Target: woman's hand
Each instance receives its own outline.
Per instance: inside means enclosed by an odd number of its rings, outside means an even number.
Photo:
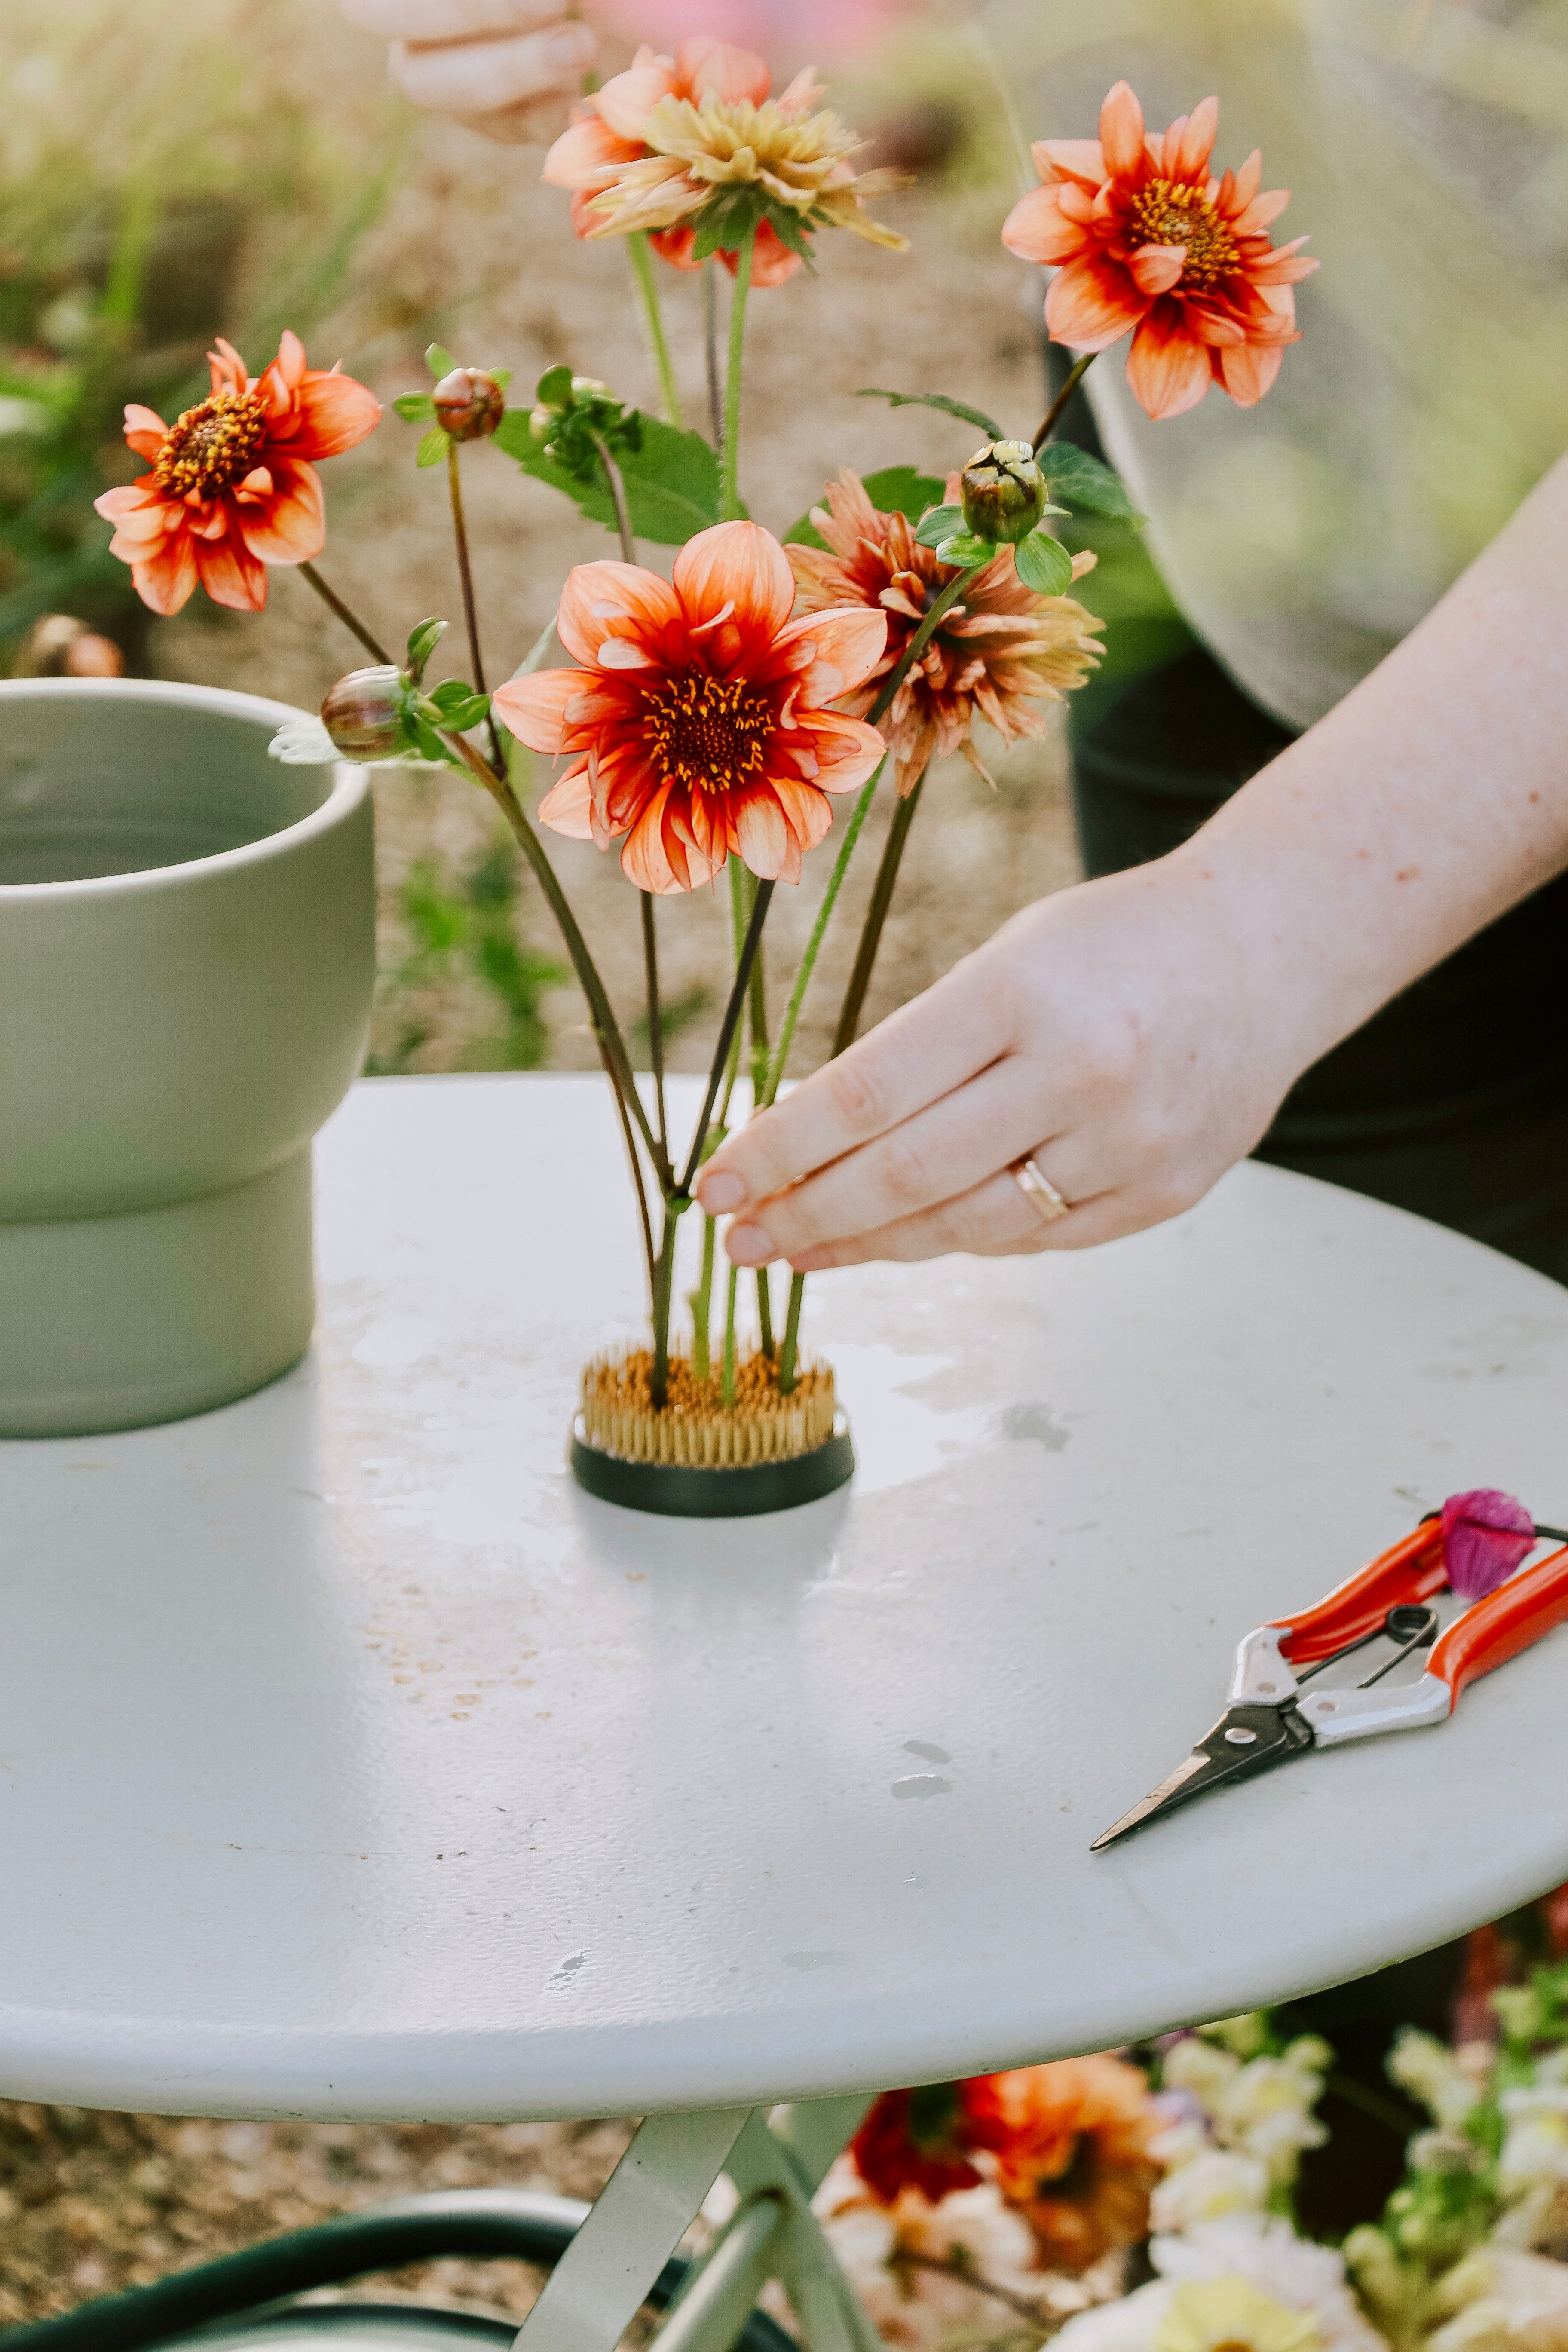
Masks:
[[[1026,909],[945,978],[721,1147],[695,1188],[710,1213],[735,1213],[727,1244],[731,1260],[752,1266],[783,1256],[802,1272],[877,1258],[920,1259],[955,1250],[989,1255],[1091,1245],[1152,1224],[1192,1204],[1260,1138],[1287,1087],[1319,1047],[1280,1013],[1289,992],[1259,986],[1268,944],[1228,920],[1212,875],[1190,853],[1066,891]],[[1009,1171],[1028,1156],[1071,1207],[1048,1223]]]
[[[570,104],[581,96],[584,74],[595,62],[596,44],[591,26],[568,15],[568,0],[342,0],[343,12],[352,23],[391,39],[391,77],[415,105],[457,117],[495,140],[517,142],[551,139],[564,123]]]

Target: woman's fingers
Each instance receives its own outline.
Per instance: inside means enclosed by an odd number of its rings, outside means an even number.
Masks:
[[[877,1260],[921,1261],[956,1252],[980,1255],[1016,1255],[1054,1249],[1090,1246],[1134,1229],[1142,1220],[1129,1214],[1121,1195],[1110,1192],[1076,1207],[1066,1216],[1047,1222],[1005,1171],[960,1197],[854,1238],[811,1246],[791,1259],[796,1272],[810,1273]]]
[[[697,1197],[709,1214],[723,1214],[782,1191],[785,1184],[883,1135],[959,1087],[1008,1051],[1011,1012],[1002,968],[994,959],[975,958],[959,966],[925,996],[908,1005],[729,1139],[709,1162],[696,1187]]]
[[[391,69],[395,82],[414,103],[429,110],[478,119],[580,92],[582,76],[594,60],[596,42],[589,26],[578,21],[562,21],[536,32],[426,46],[398,40],[391,49]]]
[[[881,1229],[963,1195],[1034,1147],[1041,1132],[1038,1073],[1017,1055],[1008,1055],[944,1097],[797,1184],[748,1208],[730,1229],[726,1246],[733,1263],[758,1265],[782,1255],[795,1260],[798,1251]]]
[[[533,32],[567,19],[567,0],[342,0],[342,13],[351,24],[389,38],[420,44],[441,44],[471,40],[482,37]]]

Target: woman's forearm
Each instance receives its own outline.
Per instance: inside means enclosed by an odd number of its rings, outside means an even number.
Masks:
[[[1245,941],[1248,959],[1300,1027],[1303,1068],[1404,987],[1568,862],[1568,457],[1543,479],[1504,530],[1403,644],[1338,707],[1234,797],[1173,861],[1214,902],[1215,917]]]

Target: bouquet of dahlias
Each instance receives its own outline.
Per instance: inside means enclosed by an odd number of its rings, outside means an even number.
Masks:
[[[1130,2053],[1076,2059],[882,2095],[823,2185],[816,2207],[829,2242],[886,2343],[910,2352],[984,2346],[1023,2352],[1054,2336],[1064,2352],[1564,2352],[1568,2345],[1568,1888],[1471,1940],[1458,2046],[1406,2028],[1387,2058],[1390,2093],[1335,2074],[1333,2052],[1316,2035],[1286,2036],[1268,2011],[1223,2021]],[[1320,2242],[1301,2221],[1303,2155],[1329,2175],[1339,2145],[1315,2114],[1326,2090],[1337,2093],[1341,2116],[1403,2134],[1425,2107],[1432,2122],[1407,2140],[1405,2176],[1377,2220],[1354,2226],[1340,2245]],[[1510,1927],[1537,1956],[1533,1967],[1516,1951],[1502,1984],[1490,1963]]]
[[[417,465],[446,469],[464,608],[468,678],[426,683],[446,621],[420,619],[397,661],[314,566],[325,537],[317,460],[353,446],[378,423],[378,402],[352,378],[311,369],[292,334],[258,378],[220,343],[209,396],[170,426],[143,408],[127,411],[127,437],[151,471],[98,501],[149,605],[173,614],[200,583],[217,604],[259,610],[270,564],[293,564],[372,657],[273,746],[285,760],[425,761],[458,770],[494,799],[545,892],[585,998],[627,1148],[647,1271],[649,1344],[588,1366],[574,1465],[588,1484],[605,1461],[703,1470],[816,1459],[816,1493],[849,1474],[829,1368],[800,1355],[801,1276],[781,1303],[758,1274],[755,1346],[739,1347],[736,1271],[716,1303],[714,1221],[702,1218],[685,1338],[673,1328],[678,1239],[700,1168],[742,1109],[765,1110],[784,1078],[802,1006],[873,795],[889,789],[897,806],[834,1034],[834,1053],[853,1041],[929,761],[956,751],[986,776],[973,730],[982,720],[1005,742],[1046,732],[1048,707],[1089,674],[1101,625],[1068,592],[1095,562],[1053,535],[1053,520],[1085,508],[1140,521],[1115,474],[1056,435],[1066,400],[1096,353],[1132,331],[1128,380],[1152,415],[1176,415],[1217,383],[1241,404],[1262,396],[1294,331],[1291,282],[1311,266],[1266,234],[1285,198],[1258,193],[1258,158],[1217,179],[1209,171],[1218,110],[1212,100],[1152,138],[1125,83],[1107,99],[1098,139],[1037,147],[1042,184],[1016,205],[1003,233],[1016,254],[1058,267],[1046,306],[1049,331],[1081,354],[1041,425],[1019,434],[945,393],[878,394],[933,406],[985,441],[941,480],[893,461],[861,479],[845,468],[783,540],[746,514],[740,489],[746,320],[752,289],[784,288],[835,229],[899,252],[906,243],[867,209],[898,175],[854,171],[855,136],[806,73],[775,97],[763,59],[711,40],[689,41],[669,59],[647,50],[584,102],[545,163],[581,238],[624,243],[661,391],[657,416],[562,364],[545,371],[528,405],[508,405],[509,374],[428,352],[433,384],[394,404],[422,432]],[[620,554],[572,571],[550,629],[489,689],[464,531],[462,453],[485,442],[615,535]],[[678,1142],[667,1119],[655,902],[709,887],[729,890],[734,950],[723,1013],[696,1129]],[[651,1075],[634,1074],[622,1025],[537,827],[617,848],[642,928]],[[701,273],[711,415],[707,436],[682,421],[658,296],[658,265]],[[837,798],[853,795],[799,966],[775,995],[763,960],[769,902],[827,839]],[[567,762],[533,814],[521,802],[515,744]],[[638,543],[676,551],[668,575],[638,560]],[[728,279],[728,320],[720,338],[718,287]]]

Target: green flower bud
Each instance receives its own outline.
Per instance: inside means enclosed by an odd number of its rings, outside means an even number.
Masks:
[[[1028,443],[999,440],[984,446],[973,455],[961,478],[963,516],[968,531],[989,544],[1008,544],[1025,539],[1041,520],[1047,504],[1047,485]]]
[[[352,761],[366,762],[396,758],[406,749],[404,677],[395,667],[388,665],[364,668],[345,676],[332,688],[321,707],[321,718],[339,755]]]
[[[495,434],[505,410],[504,392],[497,378],[487,371],[458,367],[445,376],[435,385],[432,397],[437,421],[453,441],[466,442]]]

